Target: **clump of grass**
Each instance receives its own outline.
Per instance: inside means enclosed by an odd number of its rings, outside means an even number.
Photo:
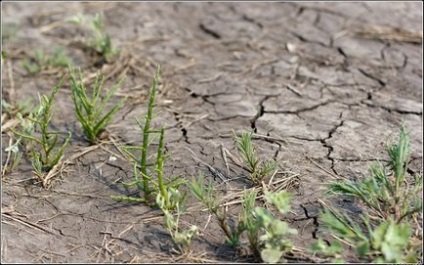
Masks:
[[[161,69],[159,65],[154,76],[149,94],[149,98],[147,112],[145,119],[144,126],[137,118],[136,120],[142,132],[142,143],[138,146],[122,146],[122,150],[133,164],[133,172],[134,182],[124,184],[128,186],[136,186],[142,193],[140,198],[116,196],[112,197],[116,200],[134,202],[144,202],[151,204],[159,192],[164,200],[164,207],[167,209],[172,209],[176,207],[175,201],[169,199],[168,189],[177,189],[186,182],[179,176],[169,179],[165,179],[164,172],[164,165],[166,158],[164,152],[164,127],[158,130],[151,127],[151,123],[153,119],[153,112],[155,105],[155,100],[157,89],[161,74]],[[149,147],[154,139],[149,137],[153,134],[156,137],[159,133],[159,143],[155,157],[154,162],[150,161]],[[181,197],[182,201],[186,197]]]
[[[255,185],[259,185],[264,179],[272,174],[277,168],[277,164],[275,161],[271,160],[264,161],[259,158],[256,153],[256,148],[252,142],[252,138],[253,132],[243,132],[240,138],[233,132],[234,140],[245,165],[250,173],[250,179]]]
[[[96,13],[93,17],[86,16],[79,14],[71,18],[69,21],[73,23],[87,27],[92,31],[92,35],[87,41],[87,46],[92,49],[96,52],[108,63],[113,57],[119,53],[119,50],[113,47],[109,34],[104,32],[104,24],[103,17],[100,13]]]
[[[100,134],[104,131],[107,125],[116,113],[118,111],[124,106],[124,99],[107,111],[106,106],[120,87],[123,80],[123,78],[111,89],[106,94],[106,96],[102,97],[102,89],[104,80],[98,75],[91,89],[92,91],[90,95],[83,81],[83,77],[79,68],[78,71],[78,77],[74,69],[70,69],[71,83],[72,99],[74,103],[77,119],[81,124],[84,132],[88,140],[91,144],[95,144],[98,142]]]
[[[158,193],[156,199],[156,203],[161,210],[163,211],[164,215],[164,220],[166,228],[171,237],[176,249],[173,250],[179,254],[183,254],[188,252],[190,247],[192,238],[198,234],[198,226],[192,225],[189,229],[183,230],[180,227],[180,223],[179,223],[181,214],[185,212],[185,201],[179,191],[170,187],[166,193],[168,198],[163,197],[162,193]],[[172,214],[167,205],[169,203],[166,200],[174,202],[174,208],[176,213],[176,217]]]
[[[28,117],[22,119],[21,122],[19,131],[13,131],[16,135],[20,137],[24,143],[25,148],[30,157],[36,175],[44,187],[48,187],[51,175],[46,179],[47,173],[59,165],[62,158],[64,150],[68,143],[71,137],[71,133],[69,132],[63,143],[58,146],[60,132],[56,131],[51,131],[49,128],[52,116],[52,107],[56,96],[63,82],[63,77],[58,84],[54,87],[50,96],[42,95],[39,96],[40,104]]]
[[[370,176],[360,180],[354,181],[333,182],[329,186],[330,192],[335,195],[354,197],[363,207],[363,212],[360,216],[360,220],[353,220],[347,214],[343,214],[329,205],[320,216],[327,230],[342,242],[346,242],[355,247],[356,251],[359,256],[375,262],[408,262],[417,262],[419,258],[417,247],[417,243],[421,244],[423,240],[412,236],[414,227],[413,220],[417,214],[422,214],[422,200],[419,195],[422,191],[422,175],[417,175],[407,178],[407,170],[410,154],[409,138],[405,127],[401,127],[398,143],[391,145],[385,145],[390,159],[388,169],[380,163],[370,165]]]
[[[66,56],[62,49],[57,48],[52,55],[45,54],[42,50],[36,50],[34,53],[34,57],[31,61],[25,60],[22,64],[23,68],[30,74],[34,74],[47,69],[54,67],[67,67],[71,62],[70,58]]]

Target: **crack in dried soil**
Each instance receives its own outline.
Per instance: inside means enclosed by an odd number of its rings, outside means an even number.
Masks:
[[[327,141],[331,139],[333,135],[337,130],[339,128],[344,125],[344,120],[343,120],[333,128],[332,128],[328,134],[328,137],[321,140],[320,141],[324,147],[328,149],[328,152],[326,156],[327,159],[330,160],[331,164],[331,169],[338,177],[339,175],[335,169],[335,160],[331,155],[334,150],[334,147],[328,144]]]
[[[365,70],[361,68],[357,68],[359,72],[365,76],[366,77],[379,83],[380,86],[385,87],[386,85],[386,83],[377,77],[373,75],[370,73],[369,73]]]

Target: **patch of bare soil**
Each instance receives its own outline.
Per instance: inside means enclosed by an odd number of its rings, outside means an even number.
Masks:
[[[154,122],[155,126],[166,125],[166,149],[171,155],[167,162],[166,173],[190,178],[201,172],[232,202],[240,199],[231,195],[251,185],[239,177],[248,172],[222,156],[224,149],[236,154],[231,131],[252,130],[263,137],[254,140],[262,157],[276,158],[289,171],[297,174],[299,182],[289,190],[294,194],[292,212],[286,219],[300,234],[292,239],[300,254],[290,262],[311,261],[301,254],[317,236],[319,202],[325,182],[342,178],[354,179],[366,174],[369,161],[388,160],[383,144],[404,122],[410,132],[412,149],[410,172],[422,172],[422,36],[422,15],[420,3],[106,3],[7,3],[2,4],[3,28],[12,29],[2,36],[2,46],[8,57],[2,68],[2,98],[15,102],[27,98],[37,99],[39,93],[48,94],[66,70],[49,70],[29,76],[20,63],[31,57],[35,48],[49,52],[56,46],[62,46],[75,63],[93,76],[99,69],[106,77],[106,87],[111,86],[123,72],[127,77],[117,95],[116,102],[123,96],[129,100],[108,128],[110,139],[97,146],[89,147],[75,116],[68,81],[57,95],[53,124],[59,131],[72,131],[71,147],[66,150],[67,166],[48,191],[34,184],[30,161],[23,160],[18,168],[2,177],[2,231],[1,235],[2,263],[25,262],[253,262],[252,258],[224,245],[224,235],[215,220],[190,196],[188,213],[182,217],[183,228],[195,223],[201,230],[200,235],[193,240],[190,255],[178,256],[170,253],[172,243],[164,227],[161,212],[144,205],[116,202],[110,196],[137,194],[135,190],[126,188],[122,183],[132,181],[132,166],[123,159],[116,146],[126,143],[141,143],[141,133],[134,118],[142,119],[145,113],[148,90],[157,63],[165,69],[158,99],[159,114]],[[107,31],[121,51],[120,58],[110,63],[95,62],[77,45],[84,33],[64,20],[78,13],[91,14],[104,12]],[[3,151],[8,147],[9,135],[2,129],[2,166],[6,158]],[[236,219],[240,204],[234,204],[228,207]],[[220,172],[228,180],[225,184],[207,165]],[[352,207],[352,202],[344,202],[340,207]]]

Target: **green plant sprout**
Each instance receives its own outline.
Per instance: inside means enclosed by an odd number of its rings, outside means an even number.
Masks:
[[[19,101],[15,104],[11,104],[8,102],[3,98],[1,100],[2,111],[9,116],[9,118],[15,117],[19,112],[23,116],[25,116],[32,112],[34,108],[31,97],[24,100]]]
[[[14,139],[10,138],[10,142],[8,147],[4,150],[7,154],[6,160],[4,164],[2,166],[2,177],[13,170],[13,169],[17,167],[22,157],[22,152],[20,152],[19,147],[19,143],[20,145],[21,138],[20,138],[13,143],[12,144],[13,140]]]
[[[164,214],[164,220],[166,228],[171,237],[176,248],[176,252],[180,254],[186,253],[189,249],[191,242],[192,238],[198,234],[198,226],[192,225],[189,229],[181,230],[179,222],[181,214],[185,211],[185,205],[181,204],[185,201],[179,191],[170,187],[169,190],[164,193],[170,196],[167,198],[163,198],[162,193],[158,193],[156,199],[156,203],[161,210]],[[168,206],[166,200],[171,200],[169,201],[175,202],[176,217],[174,217],[170,211]]]
[[[33,62],[26,60],[22,63],[22,65],[26,71],[30,74],[32,74],[48,69],[52,67],[67,67],[72,61],[64,53],[62,49],[56,48],[52,56],[49,55],[40,50],[36,50],[34,53],[34,57]]]
[[[235,247],[240,246],[240,236],[245,229],[243,224],[239,222],[237,226],[233,226],[229,224],[229,217],[226,208],[220,205],[220,201],[217,195],[214,191],[212,184],[205,184],[204,176],[201,173],[197,178],[193,178],[189,183],[189,187],[195,197],[207,208],[210,213],[214,215],[217,220],[220,227],[226,235],[226,241],[230,246]]]
[[[1,128],[1,132],[5,132],[9,129],[16,127],[19,123],[22,118],[27,116],[33,111],[34,107],[32,103],[32,99],[31,98],[24,100],[19,100],[18,102],[14,102],[15,100],[9,103],[3,98],[1,99],[2,115]]]
[[[8,22],[3,22],[2,25],[2,40],[5,41],[9,41],[14,40],[17,36],[18,31],[19,33],[19,25],[16,23],[12,22],[6,23]]]
[[[370,164],[370,176],[357,181],[332,182],[329,186],[331,193],[335,195],[350,196],[357,199],[363,206],[363,212],[360,216],[361,222],[353,220],[346,214],[342,214],[328,205],[321,215],[325,228],[341,240],[345,240],[355,247],[358,254],[362,257],[366,256],[376,262],[418,262],[418,255],[413,244],[410,245],[413,225],[411,220],[417,214],[422,212],[422,201],[419,195],[422,191],[422,175],[416,175],[407,180],[407,168],[410,155],[409,138],[404,126],[401,126],[399,140],[396,144],[386,146],[390,161],[388,170],[380,163]],[[366,226],[365,230],[360,226],[362,222]],[[412,179],[415,186],[410,185]]]
[[[52,115],[51,109],[55,98],[63,82],[63,77],[54,88],[50,96],[42,95],[39,96],[40,104],[27,118],[21,120],[21,131],[12,131],[17,135],[22,138],[27,152],[29,153],[32,163],[32,165],[38,178],[42,181],[43,186],[47,186],[45,177],[47,172],[51,171],[56,166],[60,163],[64,150],[68,143],[71,137],[71,133],[68,131],[68,135],[62,144],[57,148],[55,148],[58,143],[60,132],[48,130],[51,121]],[[39,133],[35,133],[38,128]]]
[[[331,242],[333,243],[329,245],[321,238],[317,238],[319,239],[311,245],[309,251],[310,253],[317,254],[324,257],[325,258],[329,258],[336,257],[336,259],[339,259],[339,254],[343,252],[344,248],[342,244],[338,241]]]
[[[229,225],[229,217],[226,208],[221,206],[217,195],[214,193],[212,184],[206,185],[204,181],[204,177],[201,173],[198,178],[193,178],[189,184],[190,189],[196,198],[207,208],[209,212],[215,216],[221,229],[223,230],[226,236],[226,242],[233,247],[238,247],[243,246],[239,238],[246,231],[250,248],[254,255],[256,257],[267,263],[274,263],[280,261],[283,254],[290,251],[292,246],[290,241],[286,238],[287,234],[294,234],[298,231],[289,227],[287,223],[281,220],[265,208],[255,206],[257,195],[256,191],[245,190],[243,196],[242,205],[242,209],[239,215],[237,225]],[[290,211],[290,196],[287,192],[283,191],[272,193],[265,191],[265,200],[276,207],[281,214],[285,214]]]
[[[267,209],[263,207],[255,207],[254,216],[257,221],[257,226],[252,232],[258,232],[263,231],[265,232],[257,235],[258,239],[252,246],[252,241],[250,240],[252,248],[256,248],[255,253],[259,252],[262,261],[268,263],[274,263],[281,262],[283,254],[291,251],[292,245],[291,241],[287,237],[288,234],[297,234],[297,230],[289,227],[289,226],[286,222],[282,221]],[[291,198],[290,194],[285,191],[281,191],[272,193],[264,190],[264,196],[266,201],[271,204],[277,209],[279,213],[284,214],[288,213],[290,210],[290,202]],[[250,238],[254,235],[251,232]]]
[[[104,25],[103,16],[99,13],[95,13],[94,17],[90,18],[81,14],[79,14],[71,18],[69,21],[76,24],[87,26],[90,28],[93,34],[90,39],[87,40],[87,46],[91,48],[98,53],[101,57],[105,59],[105,61],[109,62],[111,58],[119,53],[119,50],[113,47],[109,34],[104,33]]]
[[[169,200],[168,191],[171,188],[176,189],[186,182],[181,179],[180,175],[165,181],[164,172],[164,163],[166,159],[164,152],[164,128],[158,130],[152,129],[151,124],[153,117],[153,112],[155,105],[155,100],[157,89],[161,74],[161,69],[159,65],[152,81],[152,85],[149,94],[149,98],[147,112],[144,125],[137,119],[136,120],[142,132],[142,142],[140,146],[122,146],[122,150],[133,164],[133,173],[134,181],[129,183],[123,183],[127,186],[136,186],[139,190],[143,192],[142,196],[139,198],[124,196],[114,196],[113,198],[120,201],[141,202],[151,203],[155,198],[158,192],[164,199],[166,209],[172,209],[176,206],[174,201]],[[150,157],[148,150],[154,138],[150,138],[151,133],[155,135],[159,134],[159,143],[156,155],[156,159],[153,163],[148,161]]]
[[[95,144],[99,141],[99,137],[113,117],[124,105],[124,100],[122,100],[117,104],[107,111],[106,106],[108,102],[109,102],[120,87],[123,80],[123,78],[111,89],[107,92],[105,97],[102,97],[102,89],[104,80],[98,75],[92,87],[92,93],[89,94],[84,84],[82,75],[79,68],[77,77],[74,69],[70,69],[71,83],[72,99],[74,103],[77,118],[80,123],[87,138],[91,144]]]
[[[268,176],[277,169],[277,164],[274,160],[265,161],[261,161],[259,157],[257,157],[256,152],[256,148],[252,142],[252,138],[253,132],[243,132],[240,138],[233,131],[234,140],[241,156],[247,168],[250,173],[250,179],[255,185],[259,185],[264,178]]]

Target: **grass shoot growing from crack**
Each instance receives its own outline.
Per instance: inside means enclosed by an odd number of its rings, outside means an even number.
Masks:
[[[22,120],[21,124],[20,131],[13,131],[17,136],[21,137],[27,152],[30,156],[35,173],[38,178],[44,187],[48,187],[50,183],[50,179],[51,175],[46,174],[59,165],[62,158],[64,150],[68,143],[71,137],[70,131],[63,142],[57,148],[60,132],[48,130],[52,117],[52,107],[56,96],[63,82],[63,77],[58,84],[54,87],[50,96],[42,95],[39,96],[40,104],[28,117]]]
[[[239,138],[233,131],[234,140],[245,165],[250,173],[250,179],[255,185],[259,185],[264,178],[271,175],[275,171],[277,167],[277,163],[271,160],[267,161],[263,161],[257,156],[256,152],[256,148],[252,142],[252,138],[253,132],[243,132]]]
[[[410,154],[409,138],[405,127],[401,126],[399,140],[395,145],[385,145],[390,159],[389,168],[385,168],[380,162],[370,165],[370,176],[357,181],[334,182],[329,185],[330,191],[333,195],[348,196],[355,198],[361,203],[363,210],[359,220],[354,220],[347,214],[343,214],[328,205],[321,216],[327,230],[335,235],[338,239],[346,241],[355,246],[357,254],[361,257],[365,257],[375,262],[408,262],[417,262],[419,258],[418,249],[422,242],[422,238],[413,237],[414,218],[417,218],[417,214],[422,214],[422,200],[420,196],[422,192],[422,175],[408,176],[407,170]]]
[[[91,144],[95,144],[99,141],[99,137],[113,117],[124,105],[124,100],[122,100],[114,106],[108,110],[106,108],[108,103],[120,87],[123,80],[123,78],[111,89],[102,98],[102,89],[104,80],[98,74],[94,83],[91,89],[92,93],[89,93],[83,81],[83,78],[80,69],[78,69],[78,76],[74,69],[70,69],[71,83],[72,99],[74,103],[77,119],[81,124],[84,132],[88,140]]]
[[[138,120],[136,120],[142,132],[142,142],[140,146],[122,146],[122,150],[133,164],[133,173],[134,181],[126,184],[128,186],[136,186],[139,190],[143,192],[141,198],[137,198],[125,196],[114,196],[113,198],[120,201],[139,202],[145,202],[151,204],[159,192],[164,200],[164,208],[169,210],[175,208],[177,202],[169,198],[168,189],[177,189],[186,182],[181,179],[181,175],[167,180],[164,175],[164,163],[166,159],[164,151],[164,127],[159,130],[151,128],[151,123],[153,119],[153,112],[155,105],[155,99],[162,71],[159,65],[153,79],[149,95],[148,105],[144,125]],[[152,163],[149,159],[149,147],[154,139],[150,138],[151,134],[155,135],[159,134],[159,142],[156,156],[156,160]],[[185,195],[180,198],[185,201]]]

